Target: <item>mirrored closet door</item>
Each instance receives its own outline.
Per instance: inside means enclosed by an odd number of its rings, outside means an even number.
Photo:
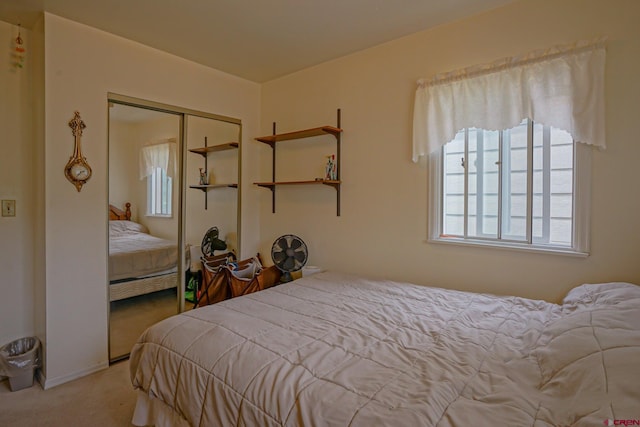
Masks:
[[[140,334],[149,326],[181,311],[193,308],[201,287],[201,245],[204,237],[214,229],[225,248],[214,251],[215,255],[229,251],[239,254],[239,195],[241,123],[236,119],[114,95],[109,100],[109,360],[113,362],[126,358]]]
[[[183,119],[181,115],[111,102],[109,109],[109,282],[110,315],[109,320],[109,360],[114,361],[127,357],[133,344],[144,329],[157,322],[178,312],[177,298],[179,279],[178,263],[180,172],[181,156],[180,144]]]

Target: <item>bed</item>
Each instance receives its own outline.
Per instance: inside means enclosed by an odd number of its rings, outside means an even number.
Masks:
[[[138,398],[133,419],[134,425],[339,426],[511,426],[611,425],[618,420],[640,419],[640,287],[629,283],[588,284],[576,287],[558,304],[521,298],[468,293],[395,282],[374,280],[333,272],[323,272],[258,292],[173,316],[147,329],[135,345],[130,356],[130,373]]]
[[[109,204],[109,294],[110,302],[176,287],[178,282],[177,265],[178,255],[177,246],[175,242],[150,235],[148,230],[144,225],[131,221],[130,203],[126,203],[124,211]]]

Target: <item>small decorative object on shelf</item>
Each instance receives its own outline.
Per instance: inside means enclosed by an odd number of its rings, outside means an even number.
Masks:
[[[207,185],[208,183],[207,173],[203,168],[199,168],[199,185]]]
[[[326,157],[328,158],[327,163],[325,169],[325,179],[328,180],[333,181],[337,179],[336,165],[335,160],[335,155],[333,154]]]

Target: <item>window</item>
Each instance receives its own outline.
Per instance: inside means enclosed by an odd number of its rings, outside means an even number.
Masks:
[[[584,254],[588,249],[587,240],[585,197],[583,188],[588,188],[589,149],[582,149],[567,132],[525,120],[514,128],[502,131],[492,131],[470,128],[458,132],[455,138],[441,148],[440,153],[432,155],[431,192],[431,212],[430,237],[431,241],[479,244]]]
[[[147,216],[172,217],[172,177],[175,172],[175,156],[176,147],[175,138],[157,143],[152,143],[141,148],[139,160],[140,162],[140,180],[147,178]]]
[[[606,39],[558,46],[435,75],[429,79],[419,79],[414,103],[412,160],[417,163],[422,158],[428,159],[429,177],[428,241],[494,246],[587,255],[589,248],[590,175],[590,146],[606,149],[604,76],[606,53]]]
[[[147,215],[152,216],[170,217],[172,214],[172,178],[167,175],[167,171],[162,168],[156,168],[147,178]]]

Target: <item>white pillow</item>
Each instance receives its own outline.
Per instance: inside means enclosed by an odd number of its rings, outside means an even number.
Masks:
[[[143,225],[132,221],[120,220],[109,220],[110,232],[110,237],[112,237],[130,234],[143,233],[148,234],[149,230]]]
[[[568,311],[586,305],[601,304],[612,305],[632,299],[640,299],[640,286],[629,283],[619,282],[610,282],[612,283],[584,284],[576,287],[569,291],[563,301],[563,310]]]

